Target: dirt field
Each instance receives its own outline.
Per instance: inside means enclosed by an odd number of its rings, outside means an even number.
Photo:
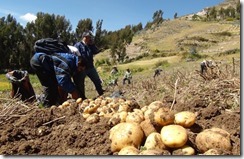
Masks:
[[[110,148],[109,131],[113,125],[108,124],[108,118],[100,117],[97,122],[86,122],[82,115],[81,111],[75,101],[69,107],[62,109],[54,106],[46,109],[41,109],[36,106],[28,104],[24,104],[19,101],[7,99],[1,99],[0,104],[0,154],[5,155],[96,155],[116,155],[116,153],[111,152]],[[197,120],[193,126],[188,129],[189,143],[195,150],[198,156],[199,152],[195,144],[195,136],[204,129],[215,127],[221,128],[230,133],[231,137],[232,147],[232,151],[221,151],[220,155],[240,155],[240,107],[239,103],[240,97],[240,79],[235,77],[224,77],[220,76],[217,78],[205,80],[198,76],[196,81],[194,80],[195,76],[191,76],[178,74],[179,82],[177,86],[177,95],[173,95],[174,90],[175,79],[170,84],[167,78],[173,78],[169,75],[157,83],[164,82],[164,86],[154,86],[152,78],[146,82],[152,82],[147,85],[141,82],[125,88],[126,93],[123,97],[128,99],[132,97],[136,99],[137,106],[143,107],[145,105],[156,100],[160,100],[168,107],[172,107],[172,102],[176,99],[173,108],[176,112],[187,110],[197,113]],[[162,96],[158,96],[158,90],[161,90]],[[140,89],[140,91],[136,91],[133,89]],[[112,93],[108,91],[107,95]],[[162,91],[162,87],[166,90]],[[170,154],[173,151],[169,150]]]

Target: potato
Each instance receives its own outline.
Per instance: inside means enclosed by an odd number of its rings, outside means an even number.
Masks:
[[[154,113],[154,121],[157,125],[161,126],[170,125],[168,124],[173,124],[174,122],[174,112],[170,110],[171,109],[164,107],[166,108],[161,108],[157,110],[158,111]]]
[[[110,124],[115,125],[119,123],[127,121],[126,120],[127,114],[128,113],[124,111],[122,112],[118,112],[114,114],[113,115],[109,121],[109,125],[112,125]]]
[[[82,98],[78,98],[76,101],[77,105],[78,104],[82,103]]]
[[[215,127],[213,127],[209,130],[219,133],[225,137],[230,138],[230,134],[226,131],[222,129]]]
[[[154,132],[150,134],[146,139],[144,146],[147,150],[161,150],[166,149],[166,147],[163,143],[160,133],[156,132]]]
[[[92,114],[93,113],[97,110],[99,106],[98,106],[94,104],[89,104],[89,106],[85,107],[84,111],[82,112]]]
[[[97,99],[96,98],[94,102],[95,104],[100,106],[102,99],[98,98]]]
[[[208,150],[201,155],[221,155],[223,152],[221,150],[215,149],[210,149]]]
[[[194,155],[195,154],[195,150],[190,146],[188,145],[184,145],[184,146],[180,148],[173,151],[172,154],[173,155]]]
[[[144,114],[147,109],[148,111],[148,106],[145,106],[141,108],[141,110]]]
[[[84,100],[80,105],[80,109],[84,109],[85,107],[89,106],[89,103],[88,102]]]
[[[156,132],[157,132],[157,131],[149,119],[147,119],[143,121],[140,123],[140,125],[146,137],[148,137],[151,133]]]
[[[144,118],[151,121],[152,123],[154,120],[154,110],[152,109],[147,109],[144,113]]]
[[[70,106],[70,102],[68,101],[66,101],[62,103],[62,107],[63,106],[65,107]]]
[[[187,132],[185,128],[179,125],[166,125],[168,126],[164,126],[161,130],[161,137],[163,142],[167,147],[172,148],[179,148],[186,144],[188,137]]]
[[[119,151],[118,155],[138,155],[140,152],[138,149],[133,146],[127,146],[123,148]]]
[[[111,140],[111,151],[114,152],[119,151],[123,148],[127,146],[133,146],[136,148],[138,148],[141,144],[142,141],[144,137],[144,134],[139,124],[135,123],[120,123],[111,128],[110,133],[109,139]]]
[[[120,104],[118,109],[118,113],[119,112],[125,111],[128,112],[129,108],[130,107],[126,104]]]
[[[214,129],[206,129],[198,134],[197,134],[195,142],[196,142],[196,145],[200,152],[203,153],[210,149],[219,149],[228,151],[232,149],[231,141],[230,138],[229,133],[222,129],[216,128],[212,128]]]
[[[142,114],[135,112],[128,112],[126,119],[126,122],[134,122],[140,124],[144,119],[144,118],[143,114]]]
[[[90,115],[89,113],[82,113],[83,118],[87,119]]]
[[[86,122],[91,123],[97,123],[98,122],[100,118],[99,118],[98,114],[94,113],[95,114],[90,115],[86,118]]]
[[[149,104],[148,108],[153,110],[156,111],[160,108],[164,107],[163,106],[163,103],[160,101],[156,101],[152,102],[151,104]]]
[[[188,111],[181,111],[183,112],[176,113],[175,116],[174,123],[182,126],[186,128],[189,128],[190,127],[195,123],[196,119],[195,113]]]

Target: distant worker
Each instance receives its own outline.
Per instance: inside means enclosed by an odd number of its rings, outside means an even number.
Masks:
[[[131,82],[132,77],[132,73],[131,73],[130,69],[126,69],[123,79],[123,86],[126,82],[127,80],[129,85]]]
[[[118,86],[118,82],[117,84],[118,80],[118,71],[117,67],[114,66],[111,71],[110,74],[110,78],[109,85]]]
[[[152,77],[156,78],[155,77],[160,75],[160,72],[162,72],[162,69],[158,68],[154,71],[154,76]]]
[[[205,60],[200,63],[201,71],[200,69],[201,74],[206,73],[208,68],[212,68],[214,65],[212,61],[213,60]]]
[[[30,82],[28,72],[26,71],[18,70],[14,70],[7,73],[6,74],[6,78],[10,81],[12,85],[11,96],[13,98],[21,98],[21,100],[28,102],[32,102],[36,99],[35,96],[34,90]]]

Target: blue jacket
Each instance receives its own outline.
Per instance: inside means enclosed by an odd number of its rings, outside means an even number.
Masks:
[[[94,66],[93,61],[94,61],[93,57],[94,55],[99,53],[99,52],[98,48],[94,45],[90,45],[88,46],[86,45],[82,42],[77,42],[74,46],[78,49],[85,62],[86,69],[87,68],[94,68]]]
[[[37,59],[39,59],[39,57],[43,55],[51,57],[53,61],[55,74],[57,79],[58,85],[62,87],[65,92],[70,93],[75,90],[75,86],[73,82],[72,81],[72,76],[76,73],[78,64],[78,56],[68,53],[55,53],[55,55],[48,55],[44,53],[35,53],[34,57]],[[48,69],[47,71],[49,71]]]

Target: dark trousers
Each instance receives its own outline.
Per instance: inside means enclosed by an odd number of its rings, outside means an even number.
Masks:
[[[95,86],[96,90],[99,95],[103,95],[104,91],[102,88],[101,80],[98,74],[98,73],[94,67],[93,68],[89,68],[84,71],[80,72],[75,75],[74,76],[73,78],[78,90],[82,99],[86,99],[85,92],[85,77],[88,76]]]
[[[58,84],[56,79],[56,75],[55,75],[53,62],[51,58],[49,56],[43,55],[39,57],[34,55],[31,59],[30,62],[30,64],[32,68],[35,72],[40,82],[43,87],[44,95],[43,99],[41,99],[41,103],[46,107],[49,107],[53,105],[57,105],[61,104],[60,101],[58,90]]]
[[[126,82],[127,80],[129,85],[131,83],[130,79],[126,78],[124,78],[123,81],[123,86]]]
[[[205,63],[201,63],[200,68],[201,66],[201,74],[202,74],[207,71],[207,67],[206,67]]]

